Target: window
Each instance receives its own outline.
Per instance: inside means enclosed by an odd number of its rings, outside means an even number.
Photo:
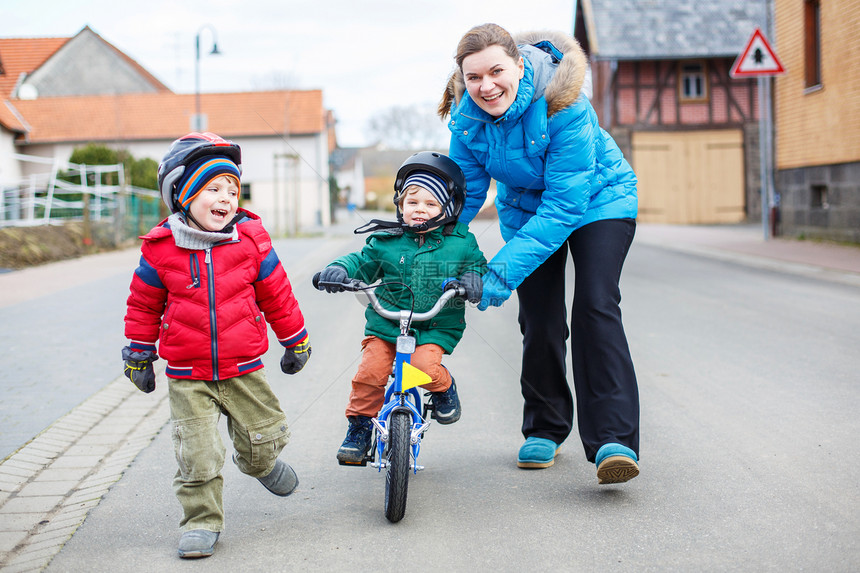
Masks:
[[[805,88],[819,87],[821,84],[821,49],[820,26],[820,0],[805,0],[804,7],[804,48],[805,70]]]
[[[680,69],[680,79],[679,83],[680,89],[680,100],[685,101],[695,100],[700,101],[708,99],[707,90],[707,81],[704,63],[697,62],[691,63],[682,63]]]
[[[828,209],[830,205],[828,199],[828,189],[826,185],[811,185],[811,207],[816,208]]]
[[[249,183],[241,183],[240,196],[240,200],[251,201],[251,187]]]

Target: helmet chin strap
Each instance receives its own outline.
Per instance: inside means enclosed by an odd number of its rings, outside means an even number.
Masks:
[[[187,208],[183,210],[183,213],[187,221],[193,222],[199,229],[204,230],[205,230],[205,227],[201,224],[191,215],[190,211],[191,210]]]
[[[386,221],[377,219],[373,219],[364,225],[354,230],[354,234],[361,234],[365,233],[391,229],[398,229],[402,231],[408,230],[420,233],[428,231],[434,228],[439,227],[451,222],[455,222],[456,218],[449,216],[445,216],[444,212],[419,225],[409,226],[403,221],[402,216],[398,211],[397,221]]]
[[[407,227],[417,232],[425,232],[433,228],[439,227],[452,222],[456,222],[456,217],[446,215],[445,212],[448,207],[453,202],[453,199],[450,195],[441,207],[440,213],[420,225]],[[398,219],[402,224],[402,213],[398,206],[397,213]]]
[[[453,217],[445,216],[443,212],[419,225],[411,226],[406,225],[402,220],[402,214],[398,217],[402,225],[407,228],[416,232],[426,232],[433,228],[439,227],[452,221],[455,220]]]

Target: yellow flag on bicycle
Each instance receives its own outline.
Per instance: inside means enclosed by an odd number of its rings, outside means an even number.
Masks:
[[[431,382],[431,377],[419,369],[408,363],[403,362],[402,379],[402,389],[405,390],[419,386]]]

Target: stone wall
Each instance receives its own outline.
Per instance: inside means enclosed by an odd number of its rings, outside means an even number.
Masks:
[[[860,243],[860,162],[847,163],[778,170],[775,175],[775,187],[779,194],[780,234],[787,236],[824,239]]]

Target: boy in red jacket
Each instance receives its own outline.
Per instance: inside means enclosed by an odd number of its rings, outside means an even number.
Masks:
[[[178,555],[184,558],[211,556],[224,522],[221,472],[226,452],[216,425],[224,412],[234,449],[233,460],[243,473],[255,477],[273,494],[287,497],[299,483],[294,470],[277,457],[290,438],[285,415],[266,380],[261,358],[269,346],[264,317],[285,349],[280,368],[288,375],[300,371],[311,355],[303,317],[285,272],[257,215],[238,208],[241,168],[240,147],[211,133],[191,133],[173,142],[158,169],[158,184],[164,201],[174,214],[143,237],[141,260],[131,282],[124,332],[131,343],[122,350],[126,377],[147,394],[156,388],[152,362],[160,356],[167,360],[166,370],[176,458],[179,466],[173,488],[183,509]]]

